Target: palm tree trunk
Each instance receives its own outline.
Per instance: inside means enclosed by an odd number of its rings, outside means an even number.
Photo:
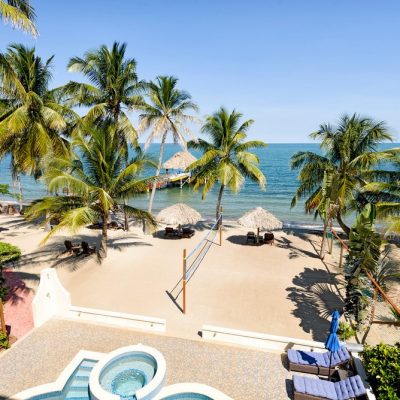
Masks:
[[[23,201],[23,196],[22,187],[21,178],[20,174],[17,174],[18,191],[19,195],[19,206],[20,212],[22,211]]]
[[[125,225],[124,227],[125,231],[129,231],[129,222],[128,215],[125,209],[124,211],[124,225]],[[124,200],[124,204],[127,205],[127,202],[125,198]]]
[[[101,260],[107,257],[107,224],[108,216],[106,212],[103,216],[102,231],[101,246],[100,244],[99,256]]]
[[[371,307],[371,312],[369,320],[368,326],[365,333],[362,338],[361,343],[364,344],[371,328],[375,316],[376,304],[378,291],[376,287],[375,286],[374,290],[372,302]]]
[[[216,220],[218,220],[220,216],[221,205],[222,201],[222,197],[225,185],[223,184],[222,183],[219,191],[217,203],[216,210]]]
[[[160,148],[159,159],[156,174],[155,176],[158,177],[160,174],[161,169],[162,165],[165,143],[167,135],[167,131],[165,131],[162,137],[161,147]],[[149,202],[148,212],[151,213],[157,185],[157,179],[153,184],[152,190]]]
[[[348,238],[350,235],[350,228],[343,222],[342,217],[340,211],[337,214],[336,218],[338,223]]]

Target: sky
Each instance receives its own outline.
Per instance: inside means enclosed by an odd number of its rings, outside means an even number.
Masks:
[[[245,1],[225,0],[112,0],[31,0],[37,14],[37,26],[41,36],[35,39],[4,24],[0,25],[0,51],[4,51],[9,43],[17,42],[36,47],[38,54],[45,58],[55,54],[52,86],[56,87],[70,80],[84,80],[80,74],[67,72],[66,66],[70,57],[83,55],[85,51],[118,41],[128,43],[127,55],[137,60],[139,78],[149,80],[158,75],[173,75],[179,78],[179,87],[188,91],[200,108],[199,117],[202,118],[222,106],[242,112],[245,118],[256,120],[249,133],[250,138],[263,140],[268,143],[309,142],[309,134],[318,129],[319,123],[334,122],[344,113],[357,113],[387,122],[392,133],[400,139],[400,0],[249,0]]]

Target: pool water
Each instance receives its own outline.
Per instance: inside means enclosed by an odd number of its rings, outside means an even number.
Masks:
[[[71,376],[68,380],[62,391],[58,391],[49,393],[43,393],[43,394],[31,397],[29,400],[44,400],[42,399],[51,400],[90,400],[88,387],[89,381],[89,376],[97,361],[88,359],[83,359]]]
[[[162,399],[163,400],[214,400],[210,397],[205,395],[193,393],[183,393],[179,394],[171,395]]]
[[[156,360],[151,356],[143,353],[139,353],[131,352],[116,358],[104,368],[100,375],[100,384],[103,389],[111,393],[119,395],[121,399],[135,399],[136,392],[150,382],[153,378],[156,372]]]

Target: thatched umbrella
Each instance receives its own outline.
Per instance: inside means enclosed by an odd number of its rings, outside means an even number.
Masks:
[[[191,164],[196,161],[196,158],[190,153],[186,151],[182,151],[176,153],[169,159],[165,162],[164,161],[163,168],[165,169],[184,170]]]
[[[258,239],[260,230],[264,230],[269,231],[282,229],[283,225],[281,221],[277,219],[274,215],[269,212],[261,207],[258,207],[245,213],[238,221],[239,224],[245,227],[252,229],[257,229],[257,243]]]
[[[160,211],[157,217],[157,221],[170,225],[186,225],[188,224],[193,225],[197,223],[202,218],[200,213],[185,204],[179,203],[164,209]]]

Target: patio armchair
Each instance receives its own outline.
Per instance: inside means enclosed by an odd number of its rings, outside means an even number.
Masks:
[[[70,254],[78,254],[80,250],[80,248],[79,244],[74,244],[69,240],[65,240],[64,243],[66,250],[62,252],[64,253],[68,252]]]
[[[193,229],[187,228],[182,228],[181,233],[181,237],[186,238],[192,238],[190,237],[194,236],[195,232]]]
[[[82,250],[82,254],[88,255],[92,254],[96,252],[96,246],[90,247],[88,243],[84,241],[82,241],[81,246]]]
[[[256,236],[254,232],[251,231],[247,233],[246,242],[247,245],[249,242],[253,242],[255,245],[256,241]]]
[[[359,375],[353,376],[337,382],[332,382],[327,380],[305,377],[307,376],[293,375],[294,393],[294,400],[347,400],[356,399],[366,394],[366,390]]]
[[[274,243],[274,234],[270,232],[268,232],[264,234],[264,243],[267,244],[273,245]]]
[[[164,236],[167,237],[178,237],[178,231],[171,227],[166,227],[165,229]]]
[[[336,367],[346,366],[350,360],[350,354],[345,346],[341,346],[337,352],[332,352],[332,359],[330,351],[319,353],[321,352],[302,351],[291,349],[287,351],[289,362],[289,370],[299,372],[314,374],[326,376],[333,374]]]

